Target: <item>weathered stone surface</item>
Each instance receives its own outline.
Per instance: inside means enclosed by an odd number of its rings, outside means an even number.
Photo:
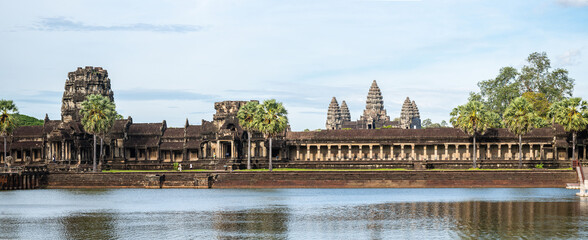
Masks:
[[[66,122],[75,121],[80,121],[82,117],[78,114],[81,107],[81,103],[85,100],[87,95],[98,94],[108,97],[112,101],[114,101],[113,94],[108,76],[108,72],[100,67],[94,67],[88,66],[84,68],[79,67],[76,71],[68,73],[68,79],[66,80],[64,92],[62,100],[62,106],[61,110],[62,114],[62,121]]]
[[[407,97],[404,102],[401,110],[400,123],[400,128],[407,129],[420,129],[421,127],[420,113],[416,104],[415,101],[411,101],[409,97]]]
[[[341,124],[342,120],[341,115],[341,110],[337,101],[335,97],[333,97],[331,102],[329,106],[327,114],[326,129],[330,130],[341,129]]]

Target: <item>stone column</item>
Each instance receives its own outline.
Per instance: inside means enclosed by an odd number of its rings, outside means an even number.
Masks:
[[[297,145],[296,148],[296,160],[300,160],[300,145]]]
[[[410,160],[415,160],[415,144],[411,144],[411,157],[412,159]]]
[[[423,145],[423,159],[421,160],[427,160],[429,157],[427,153],[427,146],[425,145]]]
[[[497,144],[498,148],[498,158],[496,158],[500,160],[505,158],[502,157],[501,147],[502,149],[502,144]]]
[[[554,146],[553,149],[553,155],[555,160],[559,160],[559,158],[557,150],[557,146]]]
[[[235,141],[231,141],[231,159],[234,159],[235,157]]]
[[[529,160],[534,160],[535,155],[534,153],[533,144],[529,144]]]
[[[394,151],[394,146],[395,145],[391,144],[390,149],[390,155],[389,160],[395,160]]]
[[[339,145],[338,146],[338,152],[337,156],[338,160],[341,160],[342,158],[341,147],[343,146]]]
[[[348,155],[347,159],[350,160],[352,157],[352,145],[348,145]]]
[[[400,160],[404,160],[405,158],[404,147],[406,146],[403,144],[401,144],[401,156]]]
[[[540,156],[540,160],[544,160],[545,159],[544,148],[544,144],[540,144],[540,154],[539,152]]]
[[[362,149],[363,145],[359,145],[359,158],[357,159],[363,160],[364,156],[363,158],[363,154]]]
[[[512,160],[513,158],[511,148],[512,145],[510,144],[508,144],[508,150],[509,160]]]
[[[222,154],[220,150],[220,142],[221,141],[217,140],[215,150],[215,154],[212,156],[215,156],[215,158],[222,158]]]
[[[262,157],[263,157],[267,158],[267,154],[268,154],[267,148],[265,142],[263,142],[261,143],[262,155],[261,153]]]
[[[332,158],[331,145],[329,145],[331,144],[327,145],[327,159],[325,160],[332,160]]]
[[[434,160],[438,160],[438,154],[437,149],[438,151],[438,146],[436,145],[434,145],[434,156],[435,154]]]
[[[467,156],[471,159],[472,157],[469,150],[469,144],[464,145],[466,146],[466,152]]]
[[[380,150],[379,159],[380,160],[384,160],[383,153],[383,145],[379,145]]]
[[[316,145],[317,151],[317,153],[315,155],[315,160],[320,161],[321,161],[321,156],[322,158],[321,151],[321,145]]]
[[[450,159],[448,155],[448,144],[444,144],[445,149],[445,153],[443,159],[444,160],[448,160]]]
[[[488,142],[487,146],[487,150],[486,159],[491,159],[491,153],[490,148],[491,146]]]
[[[369,146],[369,159],[372,160],[373,160],[373,150],[372,152],[373,148],[373,146],[371,143]]]

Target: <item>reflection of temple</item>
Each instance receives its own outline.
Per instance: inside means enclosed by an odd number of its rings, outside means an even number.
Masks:
[[[294,132],[288,130],[274,139],[272,157],[278,167],[330,168],[470,168],[473,151],[472,138],[460,130],[452,128],[418,129],[420,125],[420,115],[415,103],[407,98],[402,107],[400,121],[394,122],[386,115],[380,90],[374,80],[369,92],[364,113],[358,121],[352,121],[345,100],[339,105],[334,97],[331,102],[327,121],[327,131]],[[168,168],[174,163],[192,164],[194,168],[221,169],[225,166],[245,167],[247,157],[247,134],[239,124],[235,114],[246,101],[226,101],[213,104],[216,111],[211,121],[202,120],[201,124],[193,125],[187,120],[183,127],[168,127],[165,120],[159,123],[136,123],[130,118],[117,121],[104,139],[104,163],[114,168],[143,169]],[[63,99],[62,120],[51,120],[45,116],[44,126],[29,126],[17,128],[8,140],[8,154],[13,165],[54,163],[60,166],[87,167],[92,161],[92,136],[85,132],[79,120],[79,104],[88,94],[97,93],[113,98],[107,71],[101,68],[85,67],[68,74]],[[540,163],[548,167],[568,167],[571,156],[571,136],[559,127],[536,129],[523,137],[523,164],[528,168]],[[518,166],[518,138],[505,129],[489,129],[485,134],[477,137],[476,154],[482,168],[509,168]],[[266,167],[268,160],[268,144],[261,133],[253,132],[251,157],[254,167]],[[577,152],[580,160],[586,160],[586,131],[579,133]],[[2,164],[6,161],[0,153],[0,160]]]
[[[374,80],[369,90],[366,102],[366,108],[358,121],[351,121],[351,117],[346,102],[343,101],[340,108],[335,97],[333,97],[328,108],[326,126],[326,130],[349,129],[374,129],[386,127],[392,128],[415,129],[421,129],[421,124],[420,115],[416,103],[407,97],[402,107],[401,112],[400,121],[391,121],[384,107],[383,98],[380,90],[375,80]]]

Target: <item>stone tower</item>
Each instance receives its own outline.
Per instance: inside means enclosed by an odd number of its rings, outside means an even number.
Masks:
[[[411,101],[409,97],[407,97],[404,102],[401,110],[400,123],[400,128],[407,129],[420,129],[421,127],[420,113],[416,104],[415,101]]]
[[[340,108],[341,112],[341,118],[342,122],[346,122],[351,121],[351,117],[350,112],[347,105],[345,101],[342,101]]]
[[[61,115],[62,121],[66,122],[75,121],[81,121],[81,116],[78,111],[81,109],[81,103],[86,100],[86,96],[94,94],[99,94],[108,97],[112,102],[114,100],[110,82],[107,71],[99,67],[86,66],[85,68],[78,67],[76,71],[68,73],[68,79],[66,80],[64,92],[62,100]]]
[[[341,117],[341,110],[337,101],[335,97],[333,97],[329,106],[327,114],[326,129],[328,130],[341,129],[341,122],[342,124]]]
[[[375,80],[374,80],[369,90],[366,102],[366,108],[364,111],[363,116],[361,116],[359,121],[363,122],[365,124],[365,128],[370,129],[376,128],[377,125],[382,125],[381,123],[390,121],[390,117],[388,116],[384,107],[383,98],[380,90]]]

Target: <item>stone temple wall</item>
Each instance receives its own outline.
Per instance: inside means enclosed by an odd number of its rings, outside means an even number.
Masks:
[[[80,121],[82,117],[78,114],[81,107],[81,103],[85,100],[87,96],[94,94],[100,94],[107,97],[112,101],[114,101],[113,94],[108,76],[108,72],[100,67],[95,67],[87,66],[84,68],[78,67],[76,71],[68,73],[68,79],[66,80],[64,92],[62,100],[61,116],[63,122]]]

